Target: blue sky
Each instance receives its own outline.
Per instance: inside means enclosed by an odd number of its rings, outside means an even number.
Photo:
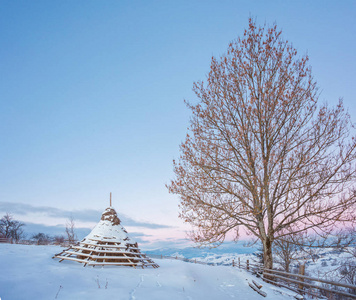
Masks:
[[[292,42],[301,54],[309,53],[313,73],[321,91],[320,101],[335,104],[341,96],[355,121],[356,35],[356,1],[350,1],[1,1],[0,8],[0,185],[0,213],[7,211],[26,222],[41,225],[59,226],[65,222],[65,215],[71,213],[81,227],[92,227],[108,204],[109,193],[113,192],[113,206],[133,222],[127,226],[129,230],[158,239],[183,238],[186,228],[178,218],[178,198],[168,193],[164,185],[173,177],[172,160],[179,156],[179,145],[186,135],[190,113],[182,100],[196,101],[192,91],[193,82],[206,79],[212,55],[218,56],[224,53],[229,42],[242,34],[248,23],[248,16],[256,17],[258,23],[277,24],[283,31],[284,38]],[[80,210],[96,211],[90,220],[81,220]],[[20,204],[30,209],[22,215],[15,208]],[[154,228],[146,224],[158,224],[164,227]],[[51,213],[57,208],[58,215]]]

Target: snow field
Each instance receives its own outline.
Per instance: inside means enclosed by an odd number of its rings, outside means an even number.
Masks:
[[[246,299],[250,300],[273,299],[277,300],[286,299],[292,299],[292,293],[267,284],[248,273],[237,268],[221,266],[209,266],[173,260],[155,260],[161,267],[157,269],[136,269],[124,267],[84,267],[79,263],[63,260],[60,264],[57,259],[52,259],[53,254],[61,252],[61,248],[56,246],[37,246],[0,244],[0,296],[2,300],[43,299],[63,299],[67,300],[76,299],[118,299],[133,300],[144,299],[149,300],[202,299],[207,300],[212,299]],[[248,281],[253,279],[264,285],[262,289],[267,293],[267,297],[263,298],[248,286]]]

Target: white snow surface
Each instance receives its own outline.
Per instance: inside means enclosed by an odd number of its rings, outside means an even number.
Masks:
[[[210,266],[190,263],[174,260],[161,259],[156,260],[160,267],[156,269],[137,269],[125,267],[83,267],[82,264],[64,261],[60,263],[52,258],[55,253],[59,253],[63,249],[57,246],[40,246],[30,245],[0,244],[0,300],[45,299],[64,299],[68,300],[75,299],[115,299],[136,300],[140,299],[153,300],[168,299],[172,300],[179,299],[238,299],[259,300],[264,299],[248,286],[248,281],[252,282],[252,279],[263,285],[262,290],[268,293],[266,299],[280,300],[285,299],[292,299],[292,292],[278,288],[263,282],[251,274],[237,268],[222,266]]]
[[[124,245],[127,243],[134,244],[136,243],[136,241],[130,237],[122,225],[113,225],[111,221],[105,220],[100,220],[99,222],[89,234],[85,237],[83,241],[86,240],[96,240],[101,239],[99,240],[111,242],[120,243]]]

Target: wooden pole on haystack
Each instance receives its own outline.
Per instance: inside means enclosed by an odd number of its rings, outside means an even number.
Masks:
[[[112,193],[110,191],[110,207],[112,207]]]

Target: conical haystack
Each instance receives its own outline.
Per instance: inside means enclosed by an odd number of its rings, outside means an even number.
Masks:
[[[144,254],[140,252],[137,242],[130,238],[117,215],[116,211],[110,206],[103,212],[101,219],[89,235],[88,235],[76,246],[72,245],[67,249],[56,255],[52,258],[60,258],[59,262],[66,260],[76,261],[84,264],[84,266],[88,265],[93,266],[102,265],[100,266],[109,265],[139,267],[151,267],[155,268],[160,267]]]

